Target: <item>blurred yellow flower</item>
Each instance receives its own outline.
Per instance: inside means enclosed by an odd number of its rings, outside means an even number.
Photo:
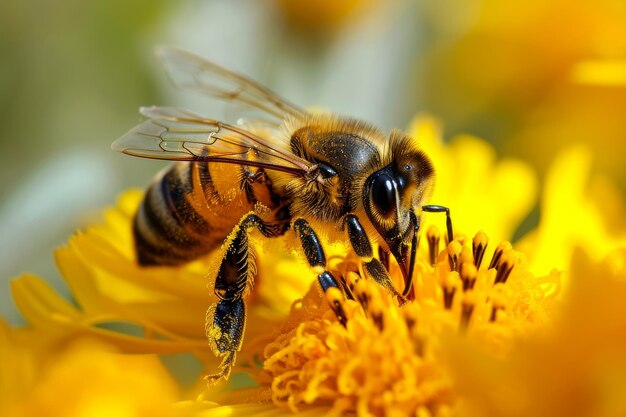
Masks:
[[[510,158],[497,158],[495,149],[483,140],[467,135],[456,136],[449,144],[444,144],[441,129],[436,120],[426,115],[419,115],[411,123],[407,132],[417,138],[421,147],[432,160],[436,175],[434,192],[430,199],[431,203],[444,205],[450,208],[456,229],[466,231],[482,230],[496,242],[512,239],[517,228],[531,210],[537,201],[538,185],[536,174],[526,163]],[[426,225],[433,224],[431,215],[425,215]],[[441,219],[436,219],[434,224],[440,224]]]
[[[626,107],[624,60],[626,48],[626,3],[619,0],[600,0],[592,2],[583,0],[553,1],[531,0],[513,3],[494,0],[468,1],[461,13],[449,9],[451,2],[424,2],[422,17],[432,30],[426,44],[427,52],[419,57],[419,65],[425,69],[418,84],[427,108],[445,120],[448,128],[454,132],[471,131],[497,143],[506,154],[518,156],[535,166],[542,176],[558,153],[573,144],[585,144],[597,157],[597,165],[620,181],[622,190],[626,189],[626,171],[622,168],[626,141],[622,140],[626,125],[622,109]]]
[[[0,376],[0,415],[11,417],[64,416],[62,417],[149,416],[164,417],[178,415],[173,406],[178,396],[178,387],[155,355],[124,355],[117,352],[111,347],[95,341],[86,339],[66,345],[56,346],[54,351],[50,349],[43,355],[40,343],[44,342],[40,334],[30,331],[10,329],[3,323],[0,327],[0,351],[2,355],[2,372]]]
[[[626,86],[626,60],[585,60],[587,61],[578,62],[573,68],[570,75],[573,82],[576,83],[590,85],[617,86]]]
[[[310,0],[306,1],[294,0],[277,0],[276,2],[278,9],[286,23],[295,31],[316,35],[328,36],[345,26],[349,21],[375,4],[377,0],[346,0],[342,1],[328,0]]]
[[[540,206],[541,215],[538,227],[527,235],[519,244],[520,249],[529,253],[532,271],[539,273],[547,273],[553,268],[564,270],[569,268],[573,251],[577,246],[596,262],[602,261],[614,248],[626,246],[626,222],[624,201],[619,192],[607,178],[591,176],[591,153],[586,147],[576,146],[564,150],[553,163],[547,174]]]

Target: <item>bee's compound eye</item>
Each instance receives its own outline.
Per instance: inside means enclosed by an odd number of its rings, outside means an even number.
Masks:
[[[371,190],[372,194],[371,196],[372,202],[382,216],[385,217],[389,216],[396,208],[396,188],[392,178],[386,174],[380,174],[373,181]]]
[[[333,177],[337,175],[337,171],[332,167],[326,164],[320,162],[319,166],[320,176],[321,174],[322,178],[327,179]]]

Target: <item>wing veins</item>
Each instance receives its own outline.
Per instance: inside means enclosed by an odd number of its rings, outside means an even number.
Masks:
[[[301,176],[315,168],[314,164],[276,146],[266,139],[244,129],[202,116],[186,110],[163,107],[152,107],[139,110],[150,118],[134,128],[113,143],[113,149],[135,156],[155,159],[222,162],[261,167],[282,171]]]
[[[249,106],[254,107],[280,119],[284,119],[285,114],[299,117],[307,113],[306,111],[280,97],[264,86],[244,76],[228,70],[193,53],[175,48],[158,48],[157,55],[165,62],[168,75],[174,85],[182,89],[197,91],[225,100],[238,101]],[[227,84],[224,86],[216,85],[217,80]]]

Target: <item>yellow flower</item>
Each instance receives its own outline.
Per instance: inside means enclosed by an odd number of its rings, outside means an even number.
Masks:
[[[61,416],[65,417],[150,416],[171,416],[178,415],[173,405],[178,396],[176,384],[155,355],[124,355],[116,352],[113,348],[91,340],[82,340],[66,346],[57,346],[53,352],[50,346],[43,350],[41,345],[46,343],[41,334],[30,331],[11,329],[2,323],[0,327],[0,351],[2,359],[2,372],[0,376],[0,414],[9,417]]]
[[[537,278],[528,272],[519,255],[506,244],[500,246],[492,259],[486,259],[482,268],[476,269],[477,260],[484,252],[485,234],[479,233],[474,241],[462,245],[456,240],[439,255],[436,265],[432,266],[429,259],[419,258],[416,270],[416,300],[400,307],[396,299],[372,282],[358,278],[350,261],[336,258],[332,268],[337,276],[346,276],[355,299],[346,301],[339,291],[328,291],[322,299],[317,285],[313,285],[303,299],[296,302],[274,338],[265,344],[262,369],[248,371],[260,384],[255,390],[230,391],[230,396],[219,401],[236,403],[216,408],[225,413],[247,402],[252,403],[248,409],[253,415],[267,411],[267,404],[253,405],[259,401],[270,400],[285,412],[275,411],[270,415],[282,415],[291,412],[323,412],[328,415],[341,415],[346,412],[362,416],[448,415],[456,409],[459,393],[448,369],[445,356],[445,340],[459,334],[477,343],[496,356],[507,355],[520,336],[530,333],[545,323],[549,314],[554,308],[559,286],[559,274]],[[338,309],[347,320],[344,326],[333,311]],[[476,242],[476,259],[472,253],[472,242]]]
[[[612,86],[619,87],[626,86],[626,60],[586,60],[577,63],[571,71],[570,76],[573,82],[584,85],[594,85],[611,87]]]
[[[305,2],[297,0],[276,0],[278,9],[286,23],[288,23],[294,31],[320,36],[327,36],[342,28],[359,14],[365,12],[377,3],[375,0],[346,0],[342,1],[326,0],[310,0]]]
[[[576,146],[563,151],[554,162],[547,175],[540,207],[541,215],[538,227],[524,238],[519,245],[522,250],[530,254],[531,269],[537,273],[547,273],[553,268],[563,270],[568,269],[574,248],[579,247],[596,262],[602,261],[614,248],[626,246],[626,221],[623,198],[612,183],[603,177],[591,178],[591,155],[587,148]]]
[[[456,229],[471,233],[481,229],[496,242],[511,240],[516,230],[535,204],[537,199],[537,178],[531,167],[518,160],[507,158],[497,158],[495,149],[483,140],[467,135],[456,136],[449,145],[444,145],[441,130],[438,124],[432,117],[422,115],[415,118],[410,125],[408,131],[417,138],[421,148],[427,153],[432,160],[435,168],[435,183],[434,192],[430,199],[431,203],[444,205],[450,208]],[[441,224],[441,218],[434,219],[428,213],[425,217],[425,229],[430,224]]]
[[[29,329],[3,329],[3,341],[10,341],[21,333],[28,340],[38,339],[34,353],[21,353],[20,344],[0,344],[0,353],[9,352],[14,359],[0,388],[9,387],[7,398],[23,412],[38,412],[39,408],[22,408],[26,399],[38,406],[59,407],[40,391],[39,378],[49,384],[52,393],[62,393],[60,386],[76,387],[75,397],[90,407],[101,402],[94,392],[108,393],[129,410],[143,410],[145,396],[159,395],[160,412],[166,416],[173,409],[165,404],[175,403],[175,411],[183,415],[286,414],[355,413],[360,416],[454,415],[468,403],[462,370],[449,348],[463,343],[477,347],[460,354],[467,363],[486,362],[483,357],[506,360],[516,351],[516,344],[550,331],[559,310],[560,274],[550,269],[538,275],[533,268],[543,259],[549,265],[551,253],[558,262],[569,253],[566,247],[551,248],[550,243],[564,246],[563,231],[549,228],[558,219],[546,214],[525,253],[514,250],[508,241],[535,202],[537,186],[533,171],[519,161],[496,159],[494,150],[475,137],[462,136],[443,146],[437,125],[431,118],[419,117],[410,128],[435,163],[439,181],[432,202],[451,206],[457,239],[446,246],[434,225],[442,225],[443,219],[435,214],[425,214],[411,300],[401,307],[386,292],[359,277],[356,259],[341,245],[327,246],[329,268],[347,281],[355,300],[345,300],[341,292],[332,290],[322,295],[311,269],[293,255],[257,243],[259,274],[250,299],[245,339],[230,383],[207,390],[201,377],[216,371],[218,362],[208,347],[204,332],[205,310],[216,300],[211,287],[215,265],[223,255],[224,248],[182,267],[139,268],[135,262],[130,224],[142,194],[136,190],[123,194],[116,208],[106,211],[105,222],[71,238],[68,246],[57,251],[56,260],[76,302],[65,301],[38,277],[25,274],[12,282],[14,301],[29,324]],[[103,375],[102,382],[80,388],[80,370],[91,353],[98,360],[130,367],[128,385],[141,386],[142,362],[135,365],[130,354],[153,354],[192,353],[203,365],[190,389],[170,390],[167,386],[148,385],[133,404]],[[619,243],[620,239],[607,241],[595,217],[585,216],[584,233],[608,244],[602,252]],[[544,195],[544,204],[558,213],[569,200]],[[144,373],[154,379],[162,370],[152,356]],[[403,276],[394,263],[389,271],[396,282]],[[54,364],[48,371],[32,358]],[[96,345],[81,343],[86,338]],[[473,238],[470,233],[484,229]]]
[[[582,251],[576,251],[572,261],[571,288],[558,317],[551,326],[551,331],[523,340],[505,357],[495,357],[470,340],[455,340],[450,346],[453,369],[460,389],[466,392],[466,416],[604,416],[618,416],[626,414],[626,308],[624,302],[626,298],[626,249],[614,253],[602,263],[592,263]],[[467,361],[468,353],[474,360]]]
[[[623,155],[626,150],[623,133],[626,129],[623,111],[626,101],[624,85],[624,52],[626,48],[626,3],[622,1],[602,0],[591,2],[583,0],[553,1],[531,0],[506,4],[496,0],[470,1],[450,8],[447,2],[426,2],[424,8],[427,26],[433,28],[426,53],[419,55],[419,65],[426,73],[419,73],[422,98],[430,110],[446,120],[447,127],[454,131],[472,131],[498,143],[500,148],[531,163],[543,175],[559,152],[573,144],[585,144],[597,157],[596,165],[619,180],[623,190],[626,183],[626,172],[623,168]]]

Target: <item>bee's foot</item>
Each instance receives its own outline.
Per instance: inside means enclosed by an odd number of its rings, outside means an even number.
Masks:
[[[219,366],[219,371],[214,374],[206,375],[204,378],[208,386],[210,387],[214,386],[219,383],[222,379],[226,381],[229,377],[236,358],[236,352],[232,351],[226,354],[222,360],[221,364]]]

